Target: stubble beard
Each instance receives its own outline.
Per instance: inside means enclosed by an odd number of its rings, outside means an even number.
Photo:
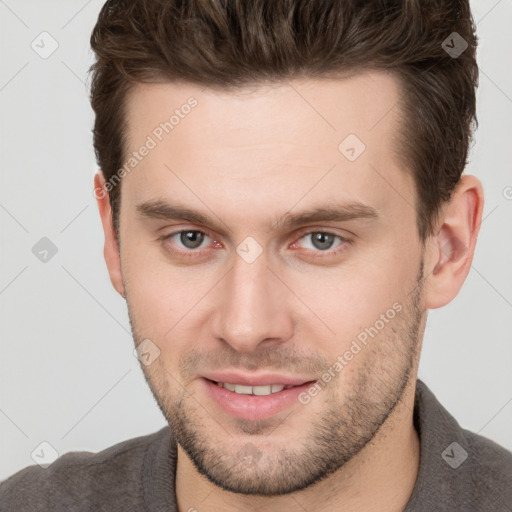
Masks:
[[[415,287],[403,309],[378,336],[362,349],[364,359],[349,387],[343,381],[343,371],[311,401],[323,399],[327,405],[321,413],[314,416],[310,414],[308,429],[301,437],[302,444],[294,446],[289,443],[269,450],[273,432],[282,425],[286,427],[286,420],[262,422],[234,421],[228,428],[236,427],[236,438],[226,432],[221,439],[212,434],[220,429],[219,422],[215,421],[189,392],[183,389],[163,366],[161,359],[149,367],[142,366],[145,378],[177,441],[197,470],[215,485],[227,491],[249,495],[274,496],[295,492],[316,484],[339,469],[361,451],[375,436],[400,402],[410,381],[419,344],[419,330],[422,319],[420,304],[423,280],[423,261],[422,259]],[[128,307],[132,331],[137,345],[145,338],[137,331],[134,316]],[[308,414],[308,405],[298,404],[290,415]],[[344,396],[339,395],[342,388],[345,392]]]

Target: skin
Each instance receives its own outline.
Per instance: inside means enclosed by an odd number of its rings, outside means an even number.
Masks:
[[[482,215],[484,190],[476,176],[463,175],[450,202],[445,204],[433,235],[423,245],[418,236],[414,207],[417,199],[411,173],[402,161],[394,137],[400,128],[399,83],[392,74],[373,71],[336,79],[306,79],[231,92],[208,89],[185,83],[139,85],[130,93],[127,114],[130,152],[141,146],[157,125],[193,96],[199,103],[123,180],[118,247],[107,193],[97,200],[105,233],[105,258],[114,288],[127,300],[135,343],[149,338],[161,352],[151,365],[141,365],[149,386],[178,440],[176,495],[180,511],[290,510],[404,511],[417,478],[420,450],[412,415],[418,363],[428,310],[444,306],[457,295],[470,269]],[[402,307],[308,404],[298,403],[265,421],[238,420],[225,413],[206,395],[200,377],[206,371],[237,369],[260,375],[270,371],[320,380],[364,329],[374,325],[395,303]],[[377,218],[314,222],[290,228],[275,222],[285,216],[314,206],[357,201],[375,208]],[[206,214],[216,227],[180,220],[146,218],[136,206],[155,199],[171,201]],[[337,148],[349,132],[357,135],[367,148],[355,161],[349,161]],[[263,252],[250,264],[236,252],[237,246],[249,236],[256,240]],[[180,230],[202,231],[206,235],[198,250],[179,235],[161,239]],[[312,232],[337,234],[328,245],[316,244]],[[101,175],[95,176],[95,188],[106,186]]]

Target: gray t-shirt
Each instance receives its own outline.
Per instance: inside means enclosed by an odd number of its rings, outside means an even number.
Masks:
[[[0,512],[80,512],[84,511],[105,512],[177,512],[174,487],[176,460],[176,444],[169,428],[165,427],[156,433],[124,441],[96,454],[88,452],[69,452],[44,469],[36,465],[25,468],[0,483]],[[424,383],[418,378],[415,397],[414,424],[419,434],[421,451],[419,473],[411,498],[404,512],[512,512],[512,453],[488,439],[461,428],[456,421],[443,407]],[[199,508],[209,510],[206,502]]]

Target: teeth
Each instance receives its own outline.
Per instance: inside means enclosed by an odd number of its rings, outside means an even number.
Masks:
[[[253,388],[250,386],[249,386],[237,384],[235,386],[234,392],[240,394],[252,394],[253,392]]]
[[[261,396],[265,396],[274,393],[282,391],[283,389],[293,387],[293,386],[274,385],[254,386],[250,386],[238,384],[226,383],[218,383],[218,385],[238,394],[251,394]]]

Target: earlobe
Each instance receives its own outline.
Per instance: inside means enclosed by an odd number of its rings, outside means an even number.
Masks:
[[[107,189],[106,191],[104,176],[99,173],[94,176],[94,192],[97,202],[105,236],[104,253],[105,260],[112,284],[118,293],[124,298],[126,297],[122,275],[120,253],[112,218],[112,212]]]
[[[431,269],[431,273],[427,276],[426,281],[425,301],[427,309],[436,309],[449,303],[459,292],[470,270],[482,217],[484,198],[481,182],[474,176],[467,175],[462,177],[457,186],[449,203],[445,205],[439,220],[439,227],[436,233],[430,240],[427,267]]]

